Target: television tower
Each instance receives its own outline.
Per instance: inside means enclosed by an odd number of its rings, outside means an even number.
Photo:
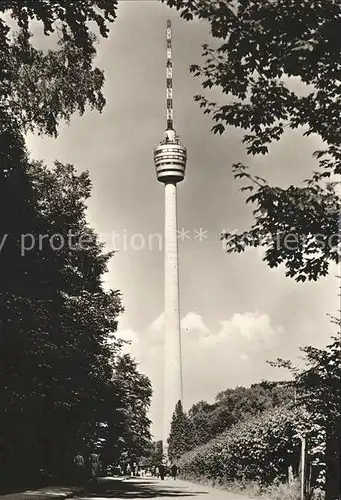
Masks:
[[[184,180],[187,156],[187,150],[180,142],[174,129],[173,118],[173,92],[172,69],[172,40],[171,21],[167,19],[167,65],[166,69],[167,115],[167,124],[163,139],[154,151],[154,158],[157,180],[165,184],[165,246],[164,304],[164,395],[163,449],[167,456],[167,444],[173,412],[178,401],[182,401],[182,371],[181,348],[179,288],[177,229],[177,183]]]

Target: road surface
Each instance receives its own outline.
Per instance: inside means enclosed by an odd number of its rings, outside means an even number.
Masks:
[[[133,478],[125,480],[119,480],[111,478],[102,479],[96,491],[84,494],[73,498],[84,500],[93,500],[120,499],[125,500],[154,499],[158,498],[165,499],[194,500],[255,500],[236,494],[227,492],[222,490],[214,489],[179,480],[175,480],[168,478],[163,481],[149,478]]]

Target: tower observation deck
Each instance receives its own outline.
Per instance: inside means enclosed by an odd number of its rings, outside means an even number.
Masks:
[[[154,161],[157,179],[165,185],[165,233],[164,246],[165,250],[164,299],[164,388],[163,395],[164,399],[163,426],[163,449],[166,457],[168,453],[168,445],[167,441],[170,431],[172,417],[176,404],[182,400],[182,367],[180,321],[180,302],[177,230],[177,183],[184,180],[187,156],[187,150],[181,143],[174,129],[173,120],[172,50],[171,43],[171,21],[167,20],[167,124],[163,139],[154,151]]]
[[[165,132],[165,137],[155,149],[154,152],[154,163],[155,163],[157,179],[161,182],[166,183],[176,183],[184,180],[187,157],[187,152],[186,147],[181,144],[174,130],[168,128]]]

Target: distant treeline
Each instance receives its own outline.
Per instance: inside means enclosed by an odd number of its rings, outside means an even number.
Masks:
[[[228,389],[219,393],[212,404],[205,401],[200,401],[192,406],[187,415],[183,412],[182,407],[178,404],[173,420],[169,444],[169,452],[171,457],[175,459],[180,457],[184,453],[211,440],[240,422],[266,411],[295,400],[296,392],[293,382],[273,382],[263,381],[248,388],[239,386],[234,389]]]

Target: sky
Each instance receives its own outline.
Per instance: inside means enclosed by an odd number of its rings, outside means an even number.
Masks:
[[[87,111],[83,117],[74,116],[69,125],[62,124],[58,139],[28,135],[27,144],[32,157],[52,166],[54,160],[71,163],[80,171],[89,170],[94,189],[88,205],[88,220],[110,250],[117,249],[105,278],[105,287],[121,290],[125,313],[120,317],[118,335],[132,343],[125,348],[138,360],[140,370],[151,378],[154,391],[150,414],[154,439],[162,439],[163,373],[163,257],[164,187],[156,180],[152,151],[162,138],[165,127],[165,41],[166,19],[172,19],[175,127],[188,151],[186,178],[178,187],[178,222],[189,237],[179,241],[184,394],[185,410],[199,400],[213,401],[219,391],[265,380],[280,380],[288,377],[287,373],[271,367],[266,361],[280,357],[295,360],[299,354],[299,347],[304,345],[325,346],[334,332],[327,313],[335,314],[339,307],[335,272],[317,282],[300,284],[285,276],[283,268],[272,270],[262,261],[262,251],[253,249],[238,255],[225,254],[219,235],[224,230],[246,230],[252,221],[252,207],[245,204],[245,195],[238,190],[243,185],[232,177],[231,164],[240,161],[249,164],[253,172],[282,187],[302,182],[316,166],[312,152],[320,147],[317,137],[303,138],[300,131],[288,132],[267,157],[247,158],[238,130],[230,129],[222,136],[216,136],[210,131],[212,123],[194,101],[193,96],[201,91],[200,82],[189,73],[189,64],[201,62],[202,44],[211,40],[206,22],[186,22],[174,11],[154,0],[127,0],[119,3],[118,17],[111,29],[110,36],[99,43],[97,65],[104,70],[106,79],[104,88],[107,104],[103,113]],[[47,41],[38,37],[38,45],[45,46]],[[213,91],[213,96],[223,102],[222,95]],[[300,89],[300,82],[292,82],[295,88]]]

